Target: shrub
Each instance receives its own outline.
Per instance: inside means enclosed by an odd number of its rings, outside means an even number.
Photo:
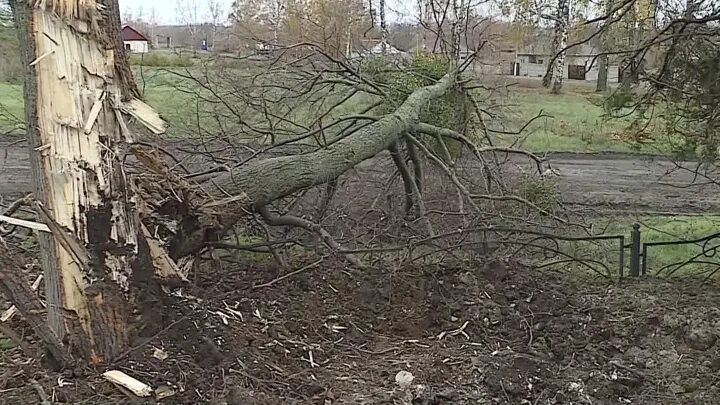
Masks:
[[[189,57],[172,53],[162,52],[151,52],[146,54],[130,54],[130,64],[133,65],[153,67],[189,67],[193,65],[193,60]]]

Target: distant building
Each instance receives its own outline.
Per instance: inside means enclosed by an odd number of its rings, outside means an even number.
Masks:
[[[121,30],[121,35],[126,51],[133,53],[145,53],[149,52],[149,48],[150,40],[141,33],[135,29],[128,25],[124,25]]]
[[[155,48],[165,48],[169,49],[173,47],[172,41],[172,37],[168,35],[158,35],[156,34],[154,38],[154,44]]]
[[[383,44],[383,43],[379,41],[369,48],[358,49],[348,52],[347,57],[352,60],[355,60],[384,55],[393,59],[401,61],[410,61],[410,55],[406,52],[402,51],[388,43]]]
[[[514,51],[515,59],[511,66],[510,72],[504,73],[517,76],[542,77],[546,73],[548,65],[555,54],[550,48],[549,44],[539,41],[531,46]],[[593,81],[597,80],[599,65],[598,56],[601,52],[588,44],[584,44],[571,48],[566,52],[563,78]],[[617,82],[619,78],[619,69],[617,59],[611,56],[609,61],[608,78],[611,82]]]

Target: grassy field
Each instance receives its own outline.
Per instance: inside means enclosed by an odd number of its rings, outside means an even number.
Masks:
[[[497,135],[500,144],[513,145],[537,152],[550,151],[577,152],[628,152],[656,154],[666,154],[672,152],[665,142],[642,143],[644,144],[629,142],[627,128],[630,123],[630,119],[615,119],[607,117],[601,103],[604,96],[589,92],[569,92],[559,95],[554,95],[541,88],[530,89],[520,88],[511,93],[509,101],[510,105],[508,116],[512,127],[518,128],[542,112],[543,117],[536,120],[528,127],[526,132],[520,135]]]
[[[509,97],[505,102],[509,104],[499,125],[510,130],[518,129],[529,120],[542,112],[545,116],[535,121],[520,135],[496,135],[498,144],[521,147],[535,152],[552,151],[587,152],[634,152],[664,154],[672,152],[666,143],[636,144],[628,141],[625,130],[630,121],[606,118],[601,104],[603,96],[593,93],[591,88],[584,89],[569,82],[567,91],[560,95],[553,95],[538,85],[538,87],[513,87]],[[136,78],[147,100],[170,124],[169,135],[178,137],[195,136],[199,133],[218,133],[221,125],[226,133],[236,132],[239,119],[218,103],[214,105],[207,102],[201,105],[193,93],[197,90],[198,86],[169,72],[173,70],[197,69],[198,58],[182,57],[166,52],[155,52],[146,56],[143,63],[151,65],[142,67],[136,66],[141,61],[135,56],[133,60]],[[21,85],[0,82],[0,104],[12,115],[22,118],[22,98]],[[0,114],[0,130],[8,131],[15,123]],[[157,67],[164,63],[169,65],[164,68]],[[215,114],[222,116],[221,120],[216,119]],[[237,113],[243,113],[243,109],[239,108]],[[302,109],[294,112],[302,114]],[[242,119],[247,120],[247,114]]]

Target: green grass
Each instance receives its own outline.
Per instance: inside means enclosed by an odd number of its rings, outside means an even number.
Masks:
[[[10,339],[2,338],[4,339],[0,339],[0,351],[3,351],[13,349],[17,347],[17,343],[16,343]]]
[[[639,217],[633,221],[641,225],[641,242],[658,242],[680,240],[691,240],[700,238],[720,232],[720,216],[678,216],[674,217],[658,216]],[[696,256],[702,252],[702,243],[680,245],[649,247],[648,254],[648,274],[655,274],[658,270],[675,263],[679,263]],[[632,219],[622,221],[614,220],[610,222],[606,234],[625,234],[626,242],[630,243],[630,234]],[[676,271],[675,276],[686,276],[690,274],[704,275],[708,271],[712,271],[717,266],[704,264],[694,264]],[[709,241],[707,247],[720,246],[720,239]],[[720,263],[720,251],[717,258],[704,258],[708,261]],[[626,252],[626,259],[630,258]]]
[[[537,152],[550,151],[585,152],[629,152],[652,153],[670,153],[669,147],[663,141],[639,145],[625,140],[626,129],[630,122],[630,119],[612,119],[604,116],[604,111],[601,105],[603,96],[592,93],[569,93],[554,95],[543,89],[522,89],[511,94],[509,102],[508,128],[519,128],[542,112],[545,116],[534,121],[522,135],[497,135],[499,144],[513,145]]]
[[[621,139],[630,120],[606,119],[601,103],[602,94],[569,92],[556,96],[543,89],[519,89],[511,93],[505,117],[493,126],[502,126],[508,129],[517,129],[540,112],[548,116],[537,119],[520,135],[497,135],[497,143],[501,145],[512,145],[536,152],[553,151],[584,152],[615,152],[670,153],[671,149],[666,142],[657,142],[640,146]],[[191,60],[194,64],[188,68],[175,66],[161,68],[153,66],[133,66],[136,80],[143,90],[146,99],[169,123],[168,135],[179,137],[197,136],[198,132],[207,134],[230,133],[241,133],[246,130],[235,113],[251,124],[264,120],[256,111],[239,106],[233,114],[221,103],[200,102],[194,93],[200,89],[198,85],[173,74],[173,70],[180,72],[189,69],[202,77],[205,59],[178,56],[170,52],[156,51],[146,56],[146,60],[158,61],[171,60],[170,65]],[[22,119],[22,87],[16,84],[0,83],[0,104],[11,114]],[[337,109],[326,121],[340,114],[351,114],[369,102],[368,97],[356,96]],[[288,113],[277,112],[299,122],[309,122],[315,113],[309,110],[318,106],[301,104]],[[18,123],[0,115],[0,130],[9,130]],[[249,75],[243,68],[218,66],[224,73],[236,70],[239,76]],[[244,101],[230,95],[224,98],[236,107]],[[333,98],[340,98],[331,95],[324,104],[330,105]],[[298,128],[286,128],[293,131]]]
[[[15,120],[17,119],[21,120],[24,118],[23,113],[24,109],[23,104],[22,84],[13,84],[0,82],[0,132],[8,131],[15,128],[22,123]]]

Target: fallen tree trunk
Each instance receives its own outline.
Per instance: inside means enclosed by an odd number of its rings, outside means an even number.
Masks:
[[[396,111],[359,130],[353,135],[336,142],[330,146],[308,154],[280,157],[258,161],[238,167],[213,179],[207,189],[220,198],[230,195],[245,194],[250,202],[255,206],[261,206],[305,188],[321,185],[338,177],[357,164],[386,150],[405,133],[411,131],[419,122],[420,111],[431,101],[443,95],[455,85],[456,71],[447,74],[435,84],[419,89],[412,93]]]
[[[235,204],[240,203],[246,209],[253,210],[303,189],[327,183],[335,179],[359,163],[375,156],[392,146],[404,134],[412,131],[420,122],[420,113],[429,102],[444,95],[456,85],[457,71],[453,69],[434,84],[414,91],[394,112],[359,130],[351,136],[342,139],[325,148],[303,155],[284,156],[257,161],[237,167],[212,179],[205,184],[203,189],[218,200],[226,199]],[[175,258],[193,254],[203,248],[209,239],[216,238],[239,219],[237,215],[227,214],[222,216],[219,224],[207,226],[198,220],[178,235],[170,246],[170,255]]]

